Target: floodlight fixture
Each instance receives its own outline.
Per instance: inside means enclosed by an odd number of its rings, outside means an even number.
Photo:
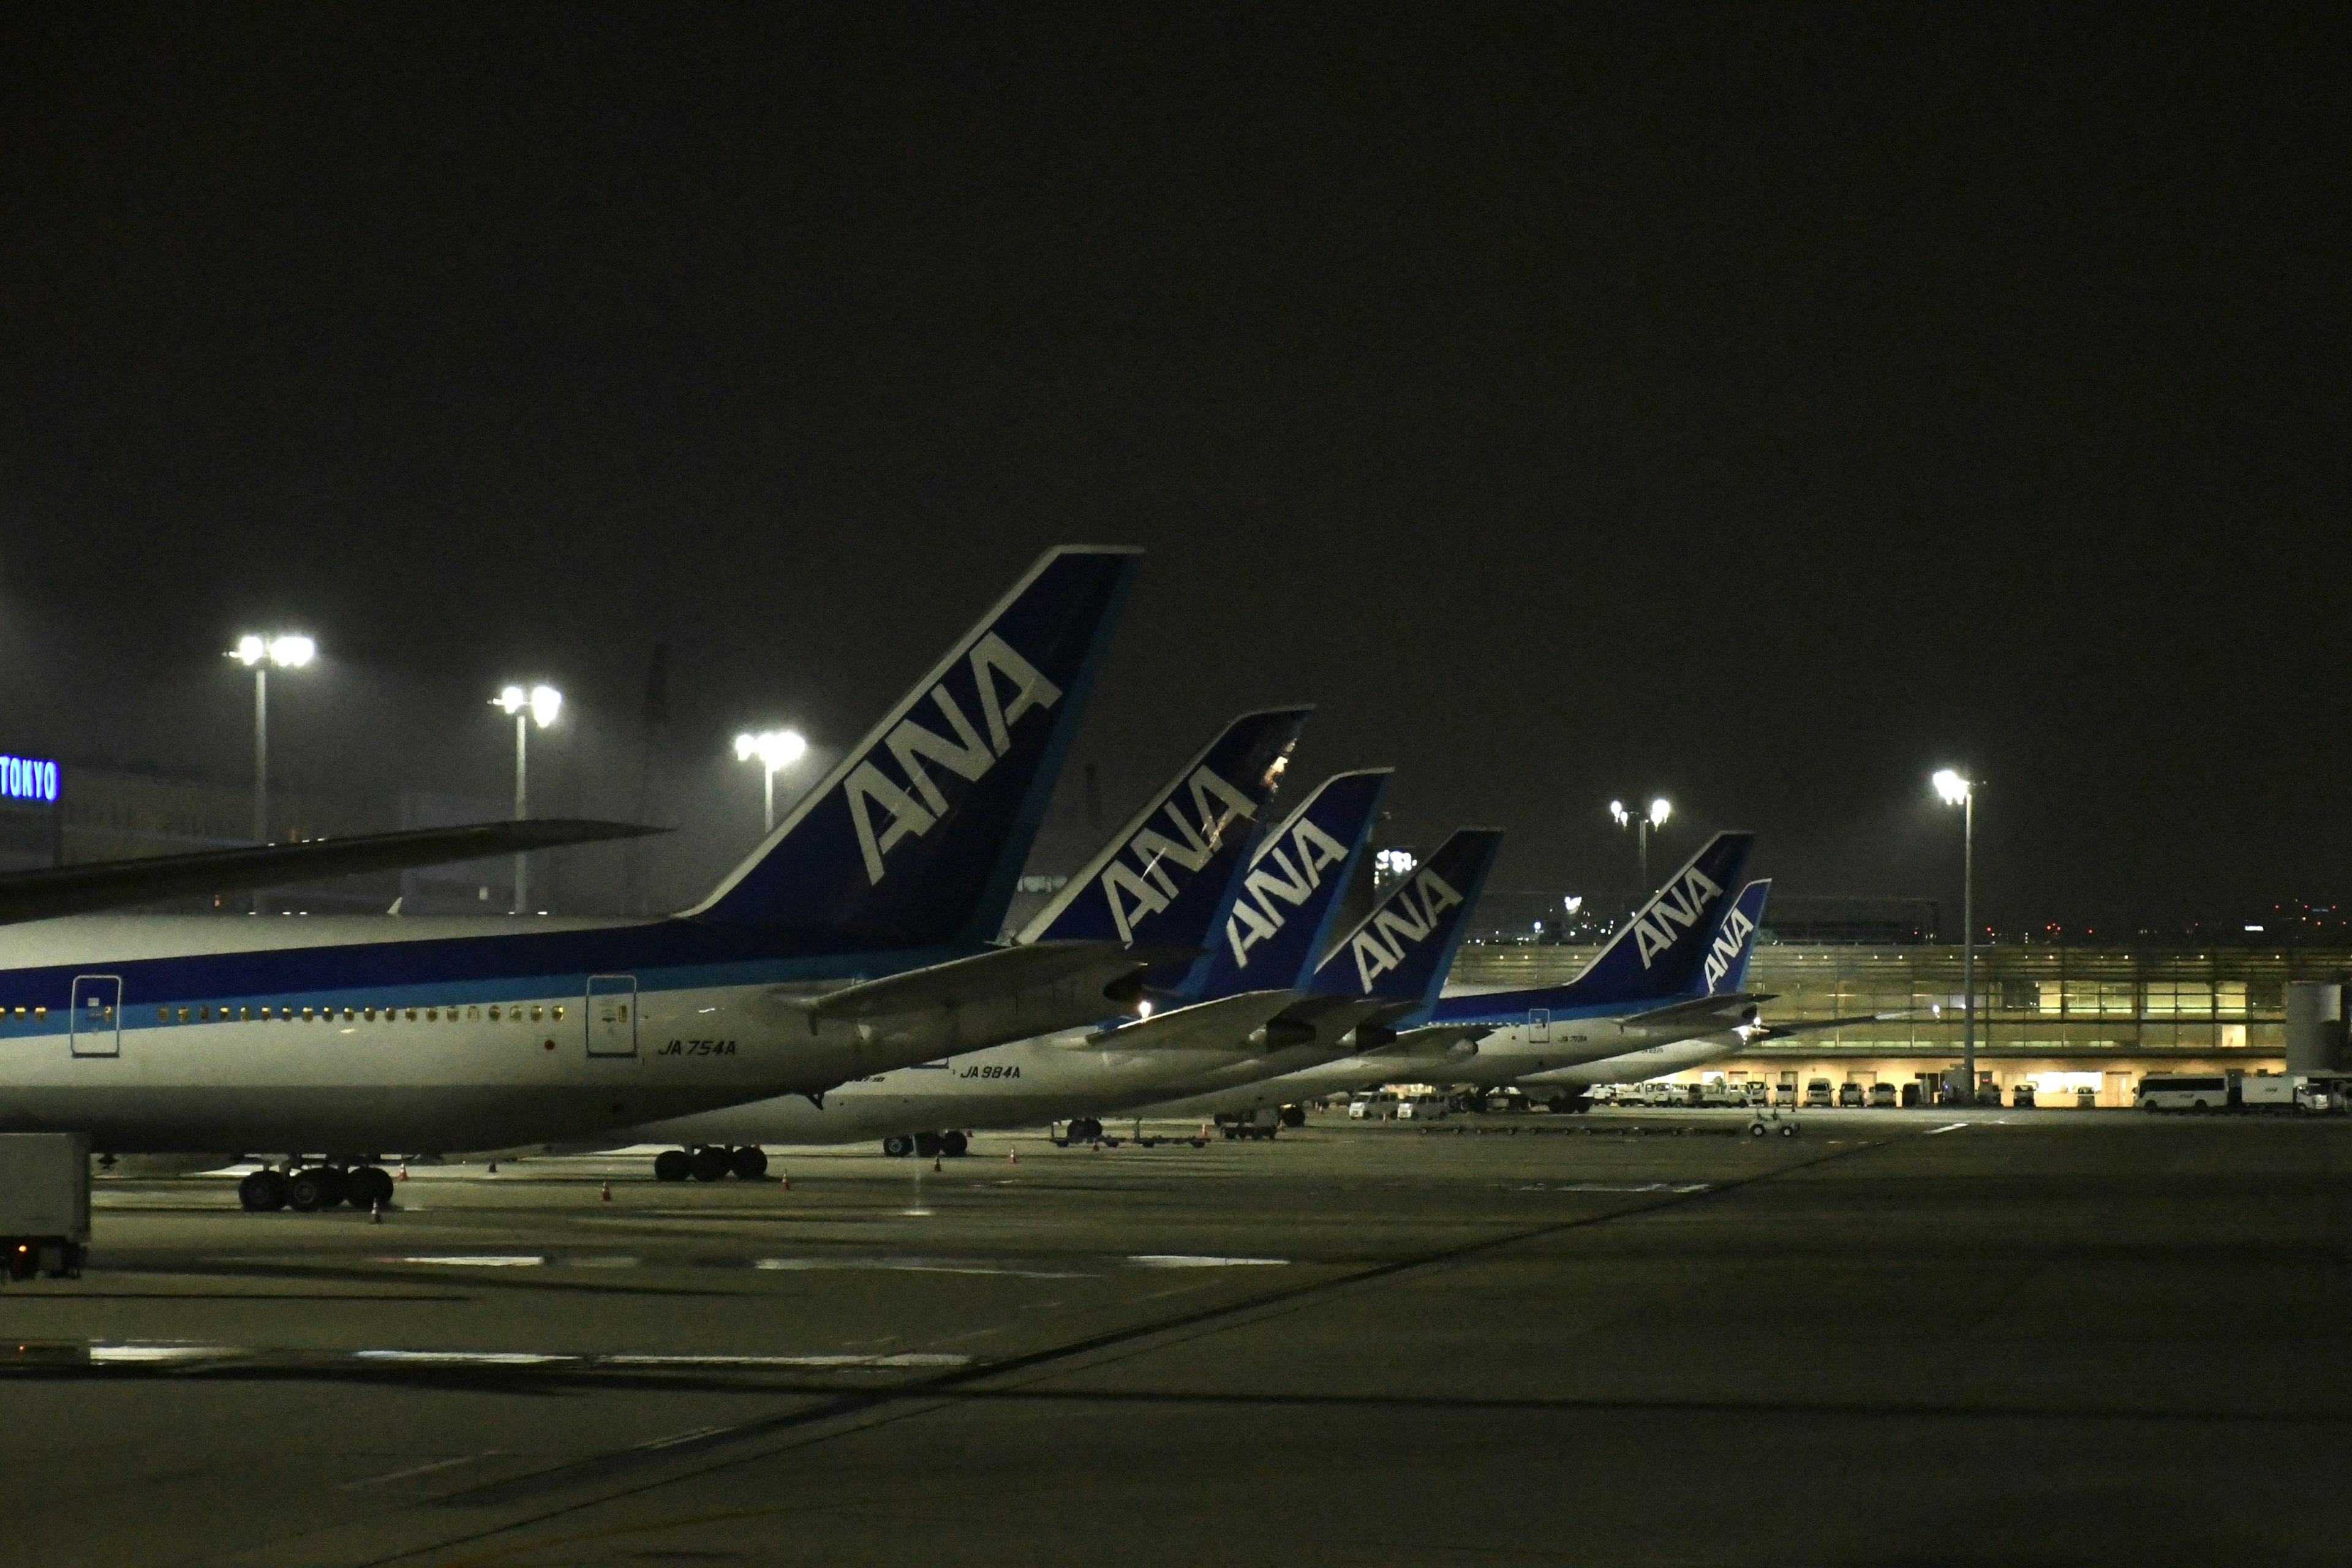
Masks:
[[[774,825],[774,800],[773,779],[776,773],[802,760],[808,749],[806,741],[796,730],[787,729],[740,733],[735,740],[735,752],[739,762],[759,761],[763,770],[763,831],[772,832]]]

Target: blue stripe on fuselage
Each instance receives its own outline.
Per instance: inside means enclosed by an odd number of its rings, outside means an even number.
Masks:
[[[12,1034],[15,1006],[47,1006],[53,1027],[62,1028],[75,976],[94,974],[121,977],[125,1024],[135,1007],[182,1004],[411,1005],[533,1000],[582,994],[590,974],[633,974],[641,992],[855,979],[899,972],[961,955],[962,948],[893,952],[814,950],[767,928],[667,920],[635,925],[185,954],[114,961],[94,956],[68,964],[0,970],[0,1005],[9,1009]]]

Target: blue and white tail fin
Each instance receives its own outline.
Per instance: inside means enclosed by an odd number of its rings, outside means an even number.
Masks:
[[[707,921],[773,926],[830,950],[903,950],[987,942],[996,936],[1088,695],[1139,554],[1129,547],[1063,546],[1047,552],[791,813],[753,855],[688,915]]]
[[[1737,888],[1755,837],[1750,832],[1726,832],[1717,835],[1664,884],[1578,976],[1563,984],[1449,996],[1438,1003],[1435,1016],[1444,1021],[1490,1019],[1525,1013],[1528,1007],[1629,1009],[1707,994],[1704,969],[1732,888]]]
[[[1183,766],[1019,934],[1019,942],[1080,941],[1147,948],[1206,949],[1216,938],[1255,847],[1261,813],[1276,790],[1309,707],[1290,707],[1242,715]],[[1207,961],[1203,956],[1147,977],[1147,985],[1181,992]]]
[[[1718,923],[1702,965],[1706,992],[1715,996],[1741,992],[1771,886],[1769,878],[1748,882],[1726,910]]]
[[[1312,994],[1388,1003],[1382,1020],[1390,1024],[1418,1022],[1437,998],[1504,837],[1499,828],[1458,828],[1433,854],[1398,882],[1351,932],[1336,945],[1317,969],[1308,988]]]
[[[1338,774],[1325,782],[1257,845],[1199,985],[1201,996],[1213,999],[1245,992],[1302,988],[1319,957],[1375,823],[1392,770],[1376,769]]]

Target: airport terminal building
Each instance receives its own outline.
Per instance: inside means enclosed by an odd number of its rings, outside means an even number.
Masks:
[[[2044,1103],[2073,1103],[2075,1091],[2088,1087],[2101,1106],[2129,1106],[2136,1082],[2149,1072],[2278,1072],[2285,1067],[2285,995],[2289,982],[2340,980],[2352,972],[2352,949],[1996,945],[1978,950],[1976,1055],[1979,1080],[1998,1085],[2007,1100],[2019,1082],[2032,1082]],[[1958,945],[1766,944],[1758,946],[1747,984],[1774,998],[1760,1007],[1765,1021],[1784,1024],[1875,1014],[1892,1016],[1766,1045],[1678,1076],[1691,1081],[1718,1075],[1797,1087],[1821,1077],[1834,1084],[1936,1084],[1962,1061],[1963,953]],[[1456,983],[1518,985],[1559,983],[1578,973],[1595,947],[1465,943],[1450,976]]]

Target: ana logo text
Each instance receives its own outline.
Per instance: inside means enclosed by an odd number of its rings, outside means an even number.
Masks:
[[[1249,949],[1282,928],[1287,916],[1276,904],[1302,907],[1322,884],[1322,871],[1347,860],[1347,848],[1304,815],[1292,826],[1286,842],[1268,841],[1253,863],[1227,921],[1228,942],[1237,965],[1247,968]]]
[[[910,714],[891,727],[883,743],[905,776],[905,788],[885,773],[871,752],[849,774],[844,788],[870,884],[877,884],[886,873],[885,858],[903,838],[925,835],[950,809],[950,801],[925,765],[926,759],[965,781],[980,781],[1010,749],[1010,730],[1030,709],[1049,710],[1059,701],[1062,692],[992,630],[982,637],[969,654],[969,667],[985,739],[944,682],[933,685],[929,695],[955,739],[918,725]],[[878,805],[888,816],[878,836],[870,806]]]
[[[1433,871],[1424,866],[1408,884],[1402,885],[1350,941],[1362,990],[1370,994],[1376,976],[1402,963],[1406,946],[1417,943],[1437,929],[1440,913],[1463,902],[1461,896]]]
[[[1633,928],[1643,969],[1649,970],[1655,956],[1672,947],[1683,930],[1696,928],[1713,901],[1721,896],[1721,889],[1695,867],[1685,871],[1678,884],[1669,887],[1636,917]]]
[[[1705,964],[1707,989],[1711,992],[1717,990],[1733,964],[1737,962],[1755,925],[1745,910],[1735,905],[1727,915],[1709,950]]]
[[[1188,782],[1191,811],[1172,798],[1131,837],[1122,851],[1135,862],[1114,856],[1098,881],[1122,944],[1132,943],[1135,921],[1167,909],[1181,891],[1170,866],[1192,874],[1202,870],[1223,846],[1225,835],[1234,823],[1255,819],[1256,806],[1244,794],[1205,766],[1195,768]],[[1176,837],[1161,831],[1163,821]]]

